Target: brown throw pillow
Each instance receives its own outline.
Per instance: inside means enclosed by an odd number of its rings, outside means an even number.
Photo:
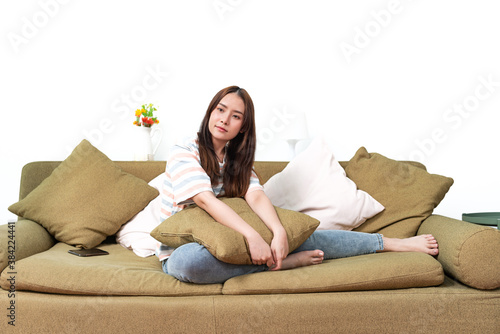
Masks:
[[[168,218],[151,232],[151,236],[164,244],[174,247],[178,247],[186,243],[197,242],[206,247],[210,253],[223,262],[235,264],[252,264],[246,241],[242,234],[217,222],[205,210],[193,205]],[[304,242],[314,231],[319,226],[319,221],[305,214],[275,207],[277,213],[287,233],[290,253]],[[272,233],[257,215],[252,210],[244,199],[238,198],[222,198],[221,200],[230,207],[244,220],[258,232],[269,245],[273,237]]]
[[[98,245],[108,236],[115,234],[119,228],[141,210],[153,199],[159,194],[157,190],[147,184],[147,182],[123,171],[118,167],[105,155],[93,146],[87,140],[83,140],[63,162],[36,188],[23,199],[9,207],[10,211],[27,219],[37,222],[45,228],[58,240],[77,247],[92,248]]]
[[[354,231],[373,233],[377,232],[389,237],[403,238],[414,236],[423,220],[431,215],[434,209],[442,200],[453,183],[453,179],[448,177],[429,173],[424,169],[416,167],[408,163],[393,160],[376,153],[368,153],[365,148],[361,147],[350,161],[346,168],[347,176],[357,184],[358,188],[367,192],[384,206],[385,210],[369,219]]]

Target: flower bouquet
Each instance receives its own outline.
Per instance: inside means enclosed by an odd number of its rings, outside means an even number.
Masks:
[[[150,127],[154,124],[158,124],[159,122],[160,121],[156,118],[158,117],[153,117],[153,112],[157,110],[154,106],[153,104],[148,104],[150,105],[143,104],[141,109],[138,109],[135,111],[136,121],[133,122],[134,125],[139,126]]]

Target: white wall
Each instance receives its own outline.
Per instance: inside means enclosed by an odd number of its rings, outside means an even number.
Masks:
[[[6,208],[17,200],[21,167],[27,162],[41,160],[63,160],[84,137],[114,160],[131,160],[129,137],[135,108],[146,101],[159,105],[160,127],[166,132],[156,159],[165,160],[168,148],[177,137],[196,131],[210,99],[221,88],[235,83],[250,91],[256,106],[259,140],[258,160],[286,160],[290,158],[286,143],[279,139],[281,125],[300,113],[306,113],[310,136],[324,135],[339,160],[349,160],[360,146],[392,158],[422,160],[431,172],[453,177],[455,184],[435,212],[458,218],[462,212],[500,211],[499,135],[500,79],[499,11],[495,1],[409,1],[288,1],[203,0],[193,1],[97,1],[28,0],[0,3],[1,40],[0,91],[3,120],[0,135],[0,166],[3,178],[0,202],[0,217],[2,224],[14,216]]]

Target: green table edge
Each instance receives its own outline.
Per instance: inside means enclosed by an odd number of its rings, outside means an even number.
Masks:
[[[500,230],[500,212],[480,212],[476,213],[463,213],[462,216],[462,220],[473,223],[480,224],[480,225],[497,226]]]

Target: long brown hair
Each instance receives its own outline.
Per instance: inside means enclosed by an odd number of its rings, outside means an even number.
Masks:
[[[226,196],[231,197],[240,197],[244,196],[249,186],[255,156],[256,142],[256,137],[254,107],[252,99],[245,89],[235,86],[229,86],[219,91],[213,98],[209,105],[204,118],[200,126],[198,134],[198,141],[201,165],[210,178],[213,186],[217,185],[220,175],[220,169],[216,154],[213,146],[212,137],[209,128],[209,121],[211,113],[218,105],[224,96],[231,93],[235,93],[243,100],[245,108],[243,118],[243,123],[240,132],[236,137],[230,140],[226,148],[226,161],[223,175],[223,186]]]

